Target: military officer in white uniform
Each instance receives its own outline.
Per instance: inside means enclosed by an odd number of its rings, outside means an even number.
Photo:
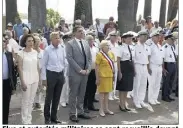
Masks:
[[[157,100],[158,98],[161,82],[162,76],[162,72],[163,56],[163,51],[161,45],[159,43],[159,32],[155,31],[157,32],[152,32],[150,35],[152,41],[150,45],[149,43],[150,48],[149,67],[151,71],[150,72],[148,75],[148,80],[149,84],[148,89],[148,102],[152,105],[160,104],[161,103]]]
[[[109,100],[115,100],[119,99],[116,95],[116,90],[117,76],[118,72],[117,61],[117,57],[119,53],[119,46],[117,40],[117,33],[115,31],[112,33],[110,33],[110,38],[109,45],[110,51],[112,51],[114,53],[115,57],[114,65],[115,69],[115,78],[113,86],[113,91],[109,93]]]
[[[133,92],[133,98],[134,104],[136,107],[137,108],[148,107],[148,106],[144,101],[146,93],[147,82],[148,74],[148,63],[149,65],[148,57],[150,54],[150,50],[148,46],[145,43],[148,37],[148,33],[145,31],[140,31],[138,34],[138,36],[139,40],[135,46],[135,56],[134,58],[135,72]]]
[[[174,100],[171,96],[170,98],[171,91],[172,93],[172,89],[173,83],[175,78],[177,65],[176,64],[177,58],[175,50],[173,46],[174,44],[175,39],[172,34],[170,34],[165,37],[166,42],[164,46],[163,45],[164,57],[164,67],[163,71],[164,75],[163,79],[162,96],[162,100],[168,102],[174,101],[175,99]]]

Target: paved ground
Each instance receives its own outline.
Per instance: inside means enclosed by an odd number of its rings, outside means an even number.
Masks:
[[[157,125],[162,124],[166,125],[171,124],[178,124],[178,100],[177,98],[175,102],[168,103],[161,101],[161,105],[151,106],[148,107],[148,109],[141,109],[135,110],[131,99],[129,99],[129,105],[132,109],[133,107],[133,111],[128,113],[121,112],[118,107],[118,101],[110,101],[110,108],[114,113],[115,111],[115,115],[109,115],[105,117],[104,118],[99,116],[97,112],[90,112],[90,114],[93,118],[90,120],[79,120],[81,121],[77,124],[95,125],[93,124],[100,125],[112,125],[133,124],[155,124]],[[13,95],[11,102],[10,115],[9,120],[9,124],[21,124],[21,117],[20,113],[21,111],[20,107],[21,103],[21,94],[19,91],[17,94]],[[32,114],[33,118],[32,123],[35,124],[39,125],[44,124],[44,121],[42,109],[38,110],[34,110]],[[58,112],[58,116],[59,120],[61,120],[65,122],[65,124],[73,124],[67,119],[69,119],[68,112],[68,108],[64,108],[60,107]],[[95,106],[98,107],[98,103],[96,103]]]

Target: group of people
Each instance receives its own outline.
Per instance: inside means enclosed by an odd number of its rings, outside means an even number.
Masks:
[[[168,102],[176,100],[171,97],[174,83],[176,86],[176,96],[178,96],[178,34],[177,29],[171,29],[164,31],[164,29],[160,29],[149,31],[145,28],[136,33],[131,31],[121,34],[117,30],[117,25],[113,20],[115,19],[111,17],[106,25],[102,25],[99,19],[96,19],[96,23],[86,31],[82,25],[81,20],[76,20],[72,31],[69,31],[68,27],[64,26],[65,21],[62,17],[59,28],[52,32],[49,31],[50,35],[44,35],[40,29],[36,33],[32,33],[26,26],[22,27],[22,34],[13,39],[13,32],[19,30],[15,27],[20,27],[20,22],[13,26],[9,24],[13,29],[8,28],[3,36],[3,124],[8,124],[8,119],[11,96],[16,89],[17,77],[21,78],[20,79],[22,91],[21,118],[23,124],[32,124],[32,112],[33,108],[41,108],[42,90],[46,86],[46,92],[44,106],[44,114],[45,124],[57,124],[62,123],[57,116],[59,104],[63,107],[69,106],[69,119],[73,122],[79,122],[79,119],[92,119],[89,115],[89,111],[99,111],[99,115],[104,118],[106,114],[113,115],[115,114],[109,107],[109,100],[119,100],[119,110],[123,112],[131,111],[127,104],[128,95],[130,95],[136,108],[146,108],[149,104],[154,105],[161,104],[158,99],[160,88],[162,83],[162,100]],[[98,102],[95,98],[96,91],[99,94],[99,109],[94,106],[94,102]],[[148,103],[144,101],[148,87]],[[164,36],[163,45],[159,43],[162,35]],[[117,96],[116,89],[119,92]]]

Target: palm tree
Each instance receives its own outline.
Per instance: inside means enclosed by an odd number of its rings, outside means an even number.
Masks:
[[[171,21],[176,17],[178,10],[178,0],[169,0],[168,10],[167,17],[167,22],[170,21]]]
[[[151,12],[152,0],[145,0],[144,9],[144,18],[148,17],[146,16],[151,16]]]
[[[159,19],[159,23],[161,27],[165,27],[165,22],[166,10],[166,6],[167,0],[161,0],[160,13]]]
[[[31,29],[33,32],[37,32],[35,31],[39,28],[41,28],[45,25],[46,21],[46,0],[29,0],[28,11],[28,20],[30,24],[31,22]]]
[[[133,0],[118,0],[118,20],[120,32],[122,34],[126,32],[134,29],[134,23],[135,25],[134,20],[134,4],[131,4],[135,1]]]
[[[92,11],[92,0],[75,0],[75,9],[74,16],[74,20],[81,19],[81,16],[84,15],[85,15],[85,22],[90,23],[88,24],[93,24]]]
[[[5,0],[6,4],[6,24],[10,22],[12,22],[12,24],[15,24],[15,19],[18,15],[17,8],[17,0]]]

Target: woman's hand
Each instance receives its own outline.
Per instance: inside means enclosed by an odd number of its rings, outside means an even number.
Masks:
[[[120,71],[118,74],[118,80],[121,80],[122,78],[122,73]]]
[[[23,91],[26,91],[27,90],[27,86],[23,81],[21,86]]]
[[[96,84],[98,87],[100,83],[100,79],[98,77],[96,80]]]

